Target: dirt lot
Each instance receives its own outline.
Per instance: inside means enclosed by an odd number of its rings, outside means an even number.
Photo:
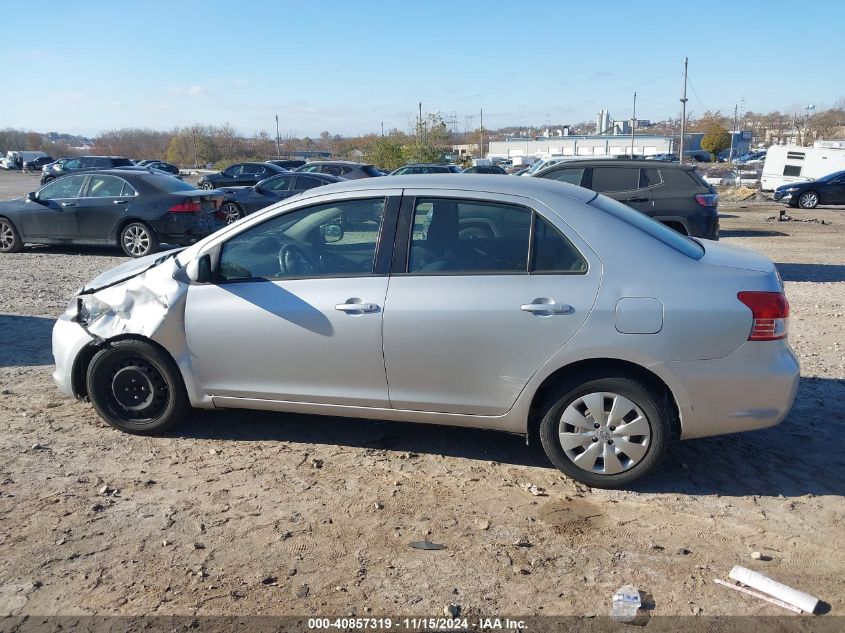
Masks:
[[[99,421],[90,406],[61,397],[52,384],[51,323],[84,280],[124,260],[116,250],[37,248],[0,258],[0,614],[319,614],[398,615],[441,614],[446,604],[459,604],[465,614],[606,614],[614,589],[631,582],[653,595],[656,614],[782,614],[778,609],[713,584],[739,563],[826,599],[833,614],[845,614],[845,332],[845,210],[823,209],[793,215],[831,222],[772,222],[777,208],[761,204],[737,209],[724,204],[723,239],[763,252],[778,262],[792,307],[791,340],[802,361],[802,385],[793,411],[781,426],[743,435],[692,441],[675,446],[661,471],[633,491],[599,491],[574,484],[532,454],[519,438],[486,432],[291,415],[227,411],[198,413],[168,438],[143,438],[120,434]],[[0,199],[36,188],[36,176],[0,173]],[[423,539],[446,545],[440,552],[411,549],[407,543]],[[522,486],[528,482],[546,489],[547,496],[533,496]],[[771,560],[751,560],[752,550]]]

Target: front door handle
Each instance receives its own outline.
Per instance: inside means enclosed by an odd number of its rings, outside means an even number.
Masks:
[[[632,198],[625,199],[624,202],[631,202],[640,203],[647,202],[649,198],[641,197],[630,197]]]
[[[547,299],[535,299],[533,303],[520,305],[520,310],[543,316],[552,315],[570,314],[573,310],[572,306],[553,302]]]
[[[113,204],[118,205],[126,204],[129,202],[126,200],[115,200],[114,199]]]
[[[362,302],[359,298],[349,298],[346,302],[335,306],[336,310],[348,313],[371,313],[379,311],[379,306],[375,304]]]
[[[73,207],[77,206],[77,203],[71,202],[62,202],[61,205],[63,207]]]

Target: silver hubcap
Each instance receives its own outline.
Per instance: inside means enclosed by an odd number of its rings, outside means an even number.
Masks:
[[[230,224],[236,221],[241,217],[239,209],[235,205],[231,204],[227,204],[223,206],[222,211],[225,217],[225,223]]]
[[[0,247],[6,249],[11,248],[14,242],[14,236],[12,228],[10,225],[4,222],[0,222]]]
[[[558,428],[560,445],[567,456],[576,466],[586,471],[598,474],[611,475],[625,472],[641,461],[649,450],[651,430],[647,417],[635,403],[617,394],[605,392],[598,392],[585,395],[577,399],[568,406],[561,417]]]
[[[150,243],[150,236],[144,228],[139,226],[131,226],[123,233],[123,240],[126,250],[133,255],[142,255],[149,249]]]
[[[816,194],[812,193],[807,193],[802,196],[801,200],[803,205],[810,207],[817,205],[817,198]]]

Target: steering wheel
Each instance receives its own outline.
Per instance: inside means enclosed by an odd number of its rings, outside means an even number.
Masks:
[[[278,256],[281,274],[287,276],[310,275],[316,273],[316,266],[306,251],[301,247],[293,243],[289,243],[282,246]]]

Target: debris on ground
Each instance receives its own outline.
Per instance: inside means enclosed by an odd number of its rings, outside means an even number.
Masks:
[[[409,542],[409,547],[416,549],[427,550],[441,550],[446,549],[446,546],[442,544],[437,544],[427,540],[422,541]]]
[[[531,494],[535,496],[548,496],[544,488],[538,486],[530,483],[523,483],[522,488],[526,490]]]
[[[460,614],[461,609],[459,605],[453,604],[449,604],[444,607],[443,613],[446,617],[453,618],[457,618]]]
[[[740,566],[734,566],[729,575],[731,579],[741,584],[768,595],[756,595],[759,597],[770,602],[776,600],[792,607],[808,613],[814,613],[819,605],[820,600],[813,596],[776,581],[762,574]],[[717,584],[725,584],[723,581]],[[742,589],[734,586],[733,588]],[[749,593],[747,590],[742,592]]]
[[[647,613],[643,608],[643,601],[641,592],[635,585],[624,585],[615,592],[612,597],[612,604],[610,616],[613,620],[624,623],[640,625],[645,625],[649,619]]]

